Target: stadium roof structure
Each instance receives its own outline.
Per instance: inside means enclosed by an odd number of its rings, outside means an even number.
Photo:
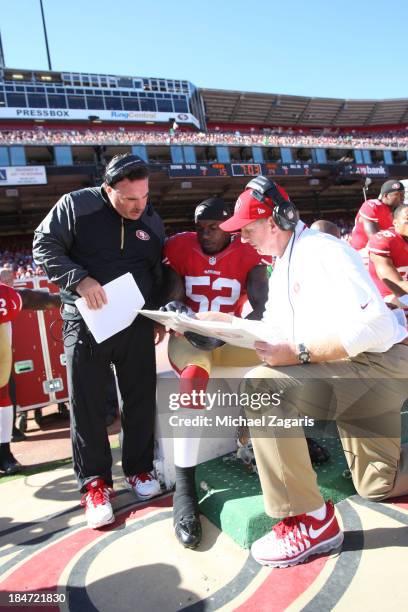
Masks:
[[[297,96],[211,89],[199,89],[204,101],[207,123],[229,123],[246,124],[251,123],[262,126],[285,126],[330,127],[334,128],[349,127],[367,127],[387,125],[402,124],[408,121],[408,99],[358,100]]]

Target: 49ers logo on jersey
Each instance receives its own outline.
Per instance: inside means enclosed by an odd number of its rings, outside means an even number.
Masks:
[[[142,230],[137,230],[136,233],[136,237],[140,239],[145,241],[150,240],[150,235],[146,232]]]

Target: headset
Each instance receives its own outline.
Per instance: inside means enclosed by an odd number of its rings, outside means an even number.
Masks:
[[[107,185],[111,186],[123,177],[132,166],[135,167],[140,166],[138,167],[146,166],[145,162],[140,158],[134,155],[129,154],[122,158],[112,163],[112,159],[109,163],[105,170],[104,180]]]
[[[134,155],[129,154],[124,157],[114,162],[110,161],[105,170],[104,181],[110,187],[121,180],[121,178],[126,178],[127,171],[132,167],[147,167],[146,163],[140,158]],[[149,199],[146,206],[146,212],[148,216],[152,216],[154,211],[153,207]]]
[[[252,189],[252,196],[265,205],[272,209],[272,217],[277,226],[282,230],[289,231],[294,231],[299,219],[299,214],[297,209],[293,202],[285,199],[279,191],[275,183],[262,175],[258,175],[247,184],[245,189]],[[269,198],[273,201],[273,205],[267,202],[265,198]]]

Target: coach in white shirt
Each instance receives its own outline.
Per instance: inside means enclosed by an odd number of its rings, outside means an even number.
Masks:
[[[253,369],[246,375],[245,392],[280,394],[281,404],[266,410],[262,427],[253,427],[251,433],[267,514],[282,519],[270,533],[253,544],[252,553],[258,562],[275,567],[285,567],[302,562],[311,555],[328,551],[341,545],[343,534],[337,522],[332,503],[322,499],[310,460],[300,417],[323,419],[335,418],[355,487],[361,496],[375,501],[408,493],[408,446],[401,447],[401,407],[408,394],[408,346],[404,345],[407,333],[384,303],[357,253],[342,240],[309,229],[299,220],[297,210],[282,188],[264,177],[258,177],[249,183],[237,202],[234,215],[220,226],[226,231],[241,231],[241,240],[251,243],[259,253],[277,257],[270,280],[268,300],[263,320],[245,323],[261,332],[266,341],[256,343],[256,348],[265,365]],[[231,316],[207,313],[199,318],[225,318]],[[260,414],[250,409],[247,416],[254,418]]]

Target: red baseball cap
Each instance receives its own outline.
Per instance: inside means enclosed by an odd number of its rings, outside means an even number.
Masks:
[[[271,216],[275,204],[272,198],[264,196],[259,192],[251,189],[246,189],[238,198],[235,206],[233,216],[218,226],[223,230],[229,232],[240,230],[241,228],[258,219],[267,218]],[[281,187],[275,183],[278,190],[284,199],[289,200],[287,192]]]

